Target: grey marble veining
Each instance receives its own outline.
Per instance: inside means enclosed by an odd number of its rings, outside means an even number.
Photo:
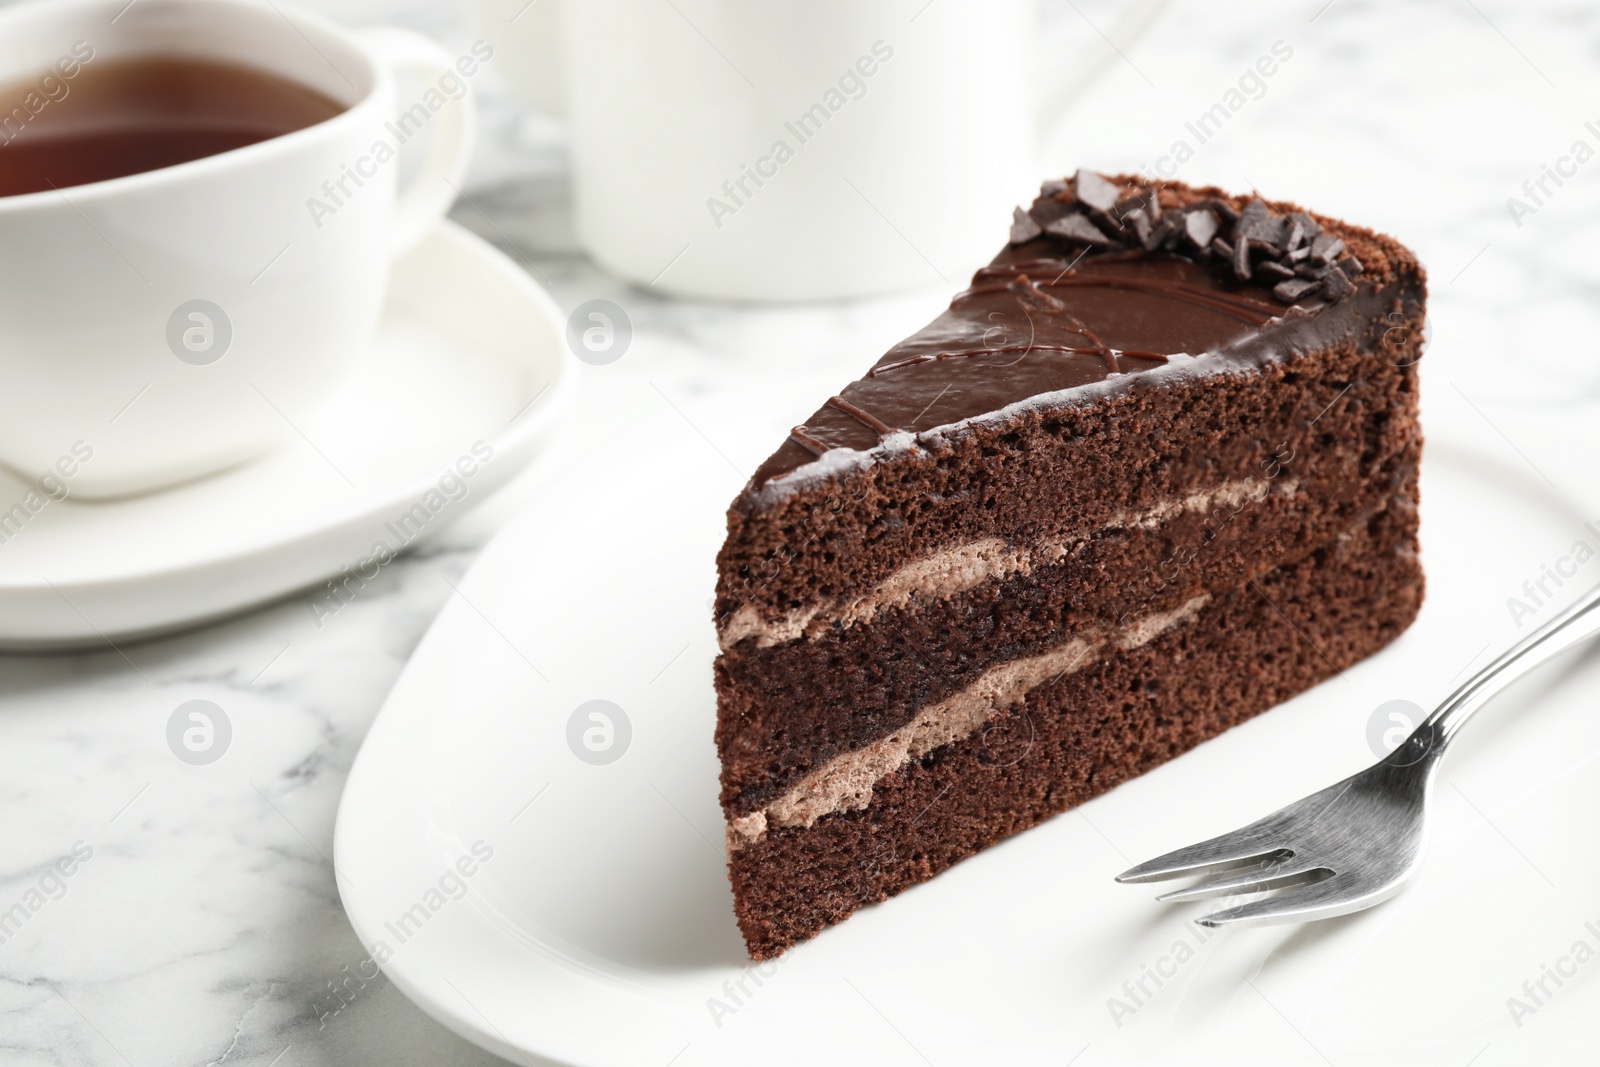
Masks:
[[[382,978],[356,972],[365,954],[345,920],[328,860],[339,792],[364,735],[403,664],[480,545],[517,499],[495,502],[396,564],[322,627],[299,597],[190,634],[114,650],[66,656],[0,657],[0,911],[36,892],[41,903],[0,945],[0,1061],[8,1065],[466,1065],[499,1062],[435,1025]],[[1600,259],[1594,252],[1600,160],[1588,163],[1517,225],[1506,203],[1581,138],[1600,148],[1583,123],[1599,119],[1600,9],[1584,5],[1325,0],[1250,9],[1181,2],[1054,127],[1045,154],[1053,170],[1153,168],[1188,131],[1184,123],[1219,100],[1275,41],[1287,42],[1294,56],[1176,171],[1183,180],[1259,189],[1399,234],[1432,270],[1434,346],[1425,374],[1428,391],[1462,390],[1492,418],[1497,406],[1573,405],[1600,399],[1600,362],[1587,351],[1600,323]],[[950,295],[944,284],[882,300],[761,309],[675,302],[612,280],[581,255],[570,229],[561,124],[517,109],[490,65],[482,81],[485,141],[456,219],[494,242],[538,277],[565,309],[601,295],[622,304],[637,330],[632,349],[616,365],[583,369],[591,398],[610,375],[646,378],[668,399],[693,405],[702,431],[740,463],[753,463],[785,424],[933,314]],[[423,0],[320,0],[320,10],[351,25],[399,22],[465,49],[474,34],[454,5]],[[235,731],[228,757],[208,767],[186,766],[169,751],[163,731],[175,706],[203,698],[225,707]],[[1105,5],[1050,4],[1050,31],[1081,44]]]

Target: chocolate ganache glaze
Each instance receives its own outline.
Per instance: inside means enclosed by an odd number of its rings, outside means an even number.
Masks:
[[[759,468],[750,484],[753,489],[798,470],[833,449],[870,450],[893,432],[915,434],[963,422],[1036,396],[1087,387],[1132,386],[1150,371],[1204,356],[1221,368],[1262,358],[1265,348],[1306,349],[1354,332],[1400,302],[1400,292],[1345,251],[1345,242],[1303,211],[1275,210],[1262,200],[1232,201],[1211,190],[1159,190],[1081,170],[1071,182],[1047,182],[1029,210],[1017,209],[1009,244],[933,322],[886,353],[870,371],[793,430],[788,441]]]

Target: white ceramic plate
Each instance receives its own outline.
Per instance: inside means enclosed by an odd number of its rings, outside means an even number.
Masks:
[[[448,221],[396,263],[384,316],[372,351],[336,399],[297,441],[267,458],[169,491],[106,503],[49,502],[23,521],[0,525],[0,649],[68,647],[154,634],[233,612],[342,573],[344,567],[370,570],[376,544],[399,550],[435,532],[523,468],[545,440],[575,381],[559,309],[524,272],[483,241]],[[0,471],[0,514],[25,499],[30,487]]]
[[[447,1027],[516,1062],[584,1065],[1106,1063],[1423,1064],[1568,1062],[1590,1043],[1600,996],[1600,961],[1560,965],[1574,973],[1525,1015],[1507,1005],[1582,940],[1600,951],[1600,852],[1591,833],[1600,804],[1600,718],[1592,709],[1600,662],[1579,658],[1524,681],[1468,731],[1440,781],[1438,831],[1421,881],[1385,907],[1308,927],[1205,932],[1190,923],[1205,905],[1159,906],[1150,888],[1116,886],[1111,877],[1132,862],[1239,825],[1372,762],[1368,725],[1377,706],[1398,697],[1431,707],[1466,670],[1516,634],[1505,600],[1581,538],[1600,549],[1595,501],[1573,499],[1540,478],[1571,447],[1534,424],[1507,430],[1516,448],[1446,389],[1447,404],[1431,412],[1423,488],[1428,602],[1416,626],[1383,654],[1185,756],[854,917],[760,969],[746,967],[724,874],[710,682],[712,561],[739,476],[678,414],[659,402],[628,415],[637,431],[588,456],[488,548],[420,647],[368,736],[343,795],[334,848],[344,902],[357,933],[399,988]],[[615,702],[632,728],[623,756],[604,766],[580,761],[567,739],[574,710],[592,699]],[[1562,594],[1600,579],[1600,562],[1589,562]]]

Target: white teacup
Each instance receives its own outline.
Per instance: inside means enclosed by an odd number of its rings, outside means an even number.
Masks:
[[[954,284],[995,253],[1013,205],[1034,195],[1040,176],[1035,155],[1037,134],[1118,52],[1084,21],[1071,23],[1077,40],[1042,42],[1031,0],[487,0],[471,0],[479,32],[506,58],[502,68],[528,105],[567,115],[572,131],[576,225],[585,248],[605,266],[631,280],[690,296],[769,300],[854,296],[932,282]],[[1153,19],[1164,0],[1128,0],[1108,34],[1125,45]]]
[[[296,436],[363,353],[377,324],[391,259],[423,236],[452,204],[470,154],[475,118],[467,83],[490,51],[454,57],[420,36],[392,29],[354,33],[284,5],[225,0],[39,0],[0,10],[0,86],[51,76],[57,93],[73,56],[83,64],[149,56],[194,57],[269,71],[318,91],[346,108],[331,119],[266,141],[162,169],[74,187],[0,198],[0,464],[84,498],[121,495],[172,485],[253,458]],[[419,135],[428,144],[419,171],[399,189],[398,145]],[[397,103],[397,72],[423,83],[417,99]]]

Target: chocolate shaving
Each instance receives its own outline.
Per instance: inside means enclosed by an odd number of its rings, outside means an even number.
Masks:
[[[1287,238],[1288,220],[1281,216],[1271,215],[1263,202],[1258,199],[1248,202],[1234,226],[1233,242],[1237,245],[1250,245],[1272,257],[1280,255]]]
[[[1050,236],[1100,247],[1110,247],[1114,241],[1081,214],[1070,214],[1051,222],[1044,227],[1044,232]]]
[[[1252,199],[1245,204],[1235,223],[1231,238],[1233,243],[1237,245],[1248,239],[1257,225],[1266,221],[1269,217],[1268,210],[1264,202],[1258,199]]]
[[[1053,197],[1042,197],[1028,207],[1027,212],[1041,227],[1047,227],[1049,223],[1066,215],[1076,213],[1076,209],[1069,201]]]
[[[1290,253],[1295,251],[1319,233],[1320,229],[1314,220],[1301,211],[1289,215],[1281,247],[1281,253]]]
[[[1184,233],[1197,249],[1205,250],[1217,235],[1219,226],[1216,216],[1208,209],[1189,210],[1184,217]]]
[[[1179,221],[1180,217],[1177,212],[1169,212],[1164,214],[1154,228],[1152,235],[1152,246],[1175,251],[1183,237],[1183,223]]]
[[[1351,281],[1342,270],[1332,269],[1325,274],[1322,280],[1322,294],[1332,302],[1341,301],[1355,292],[1355,288]]]
[[[1158,217],[1156,222],[1149,227],[1149,232],[1141,242],[1146,251],[1152,251],[1168,245],[1176,236],[1177,223],[1166,214]]]
[[[1010,230],[1009,243],[1013,245],[1021,244],[1038,237],[1043,233],[1043,229],[1029,213],[1020,207],[1014,209],[1013,221]]]
[[[1274,255],[1278,253],[1285,239],[1287,220],[1281,217],[1272,217],[1262,220],[1257,220],[1251,223],[1246,239]]]
[[[1116,186],[1102,176],[1087,170],[1079,169],[1074,176],[1074,190],[1077,200],[1082,204],[1103,214],[1109,215],[1117,203],[1119,192]]]
[[[1041,185],[1041,198],[1027,211],[1014,214],[1012,244],[1020,244],[1042,234],[1059,240],[1104,249],[1168,250],[1231,272],[1240,281],[1272,286],[1273,297],[1288,304],[1317,294],[1332,302],[1349,296],[1365,268],[1356,258],[1345,253],[1343,240],[1325,232],[1313,217],[1302,211],[1279,215],[1257,196],[1237,208],[1225,201],[1210,197],[1162,210],[1158,189],[1138,182],[1122,187],[1091,171],[1079,170],[1070,181],[1071,197],[1065,196],[1069,183],[1051,180]],[[1029,302],[1048,309],[1055,300],[1023,276],[1011,284]]]
[[[1283,301],[1291,303],[1298,300],[1310,292],[1318,288],[1320,283],[1316,280],[1295,278],[1278,283],[1272,290],[1274,296]]]
[[[1289,217],[1292,222],[1298,223],[1309,239],[1320,235],[1322,231],[1320,225],[1308,214],[1304,212],[1293,212]]]
[[[1233,264],[1234,272],[1240,281],[1249,281],[1251,274],[1251,268],[1249,254],[1250,243],[1247,239],[1239,238],[1234,247]]]
[[[1129,222],[1141,246],[1147,250],[1153,247],[1151,239],[1153,228],[1149,220],[1142,211],[1129,216]]]
[[[1107,214],[1096,211],[1088,211],[1084,216],[1089,222],[1096,226],[1115,243],[1126,243],[1132,236],[1131,228],[1113,214]]]
[[[1123,196],[1115,202],[1113,216],[1122,223],[1133,226],[1138,218],[1144,218],[1147,223],[1152,222],[1154,218],[1159,216],[1156,193],[1150,189],[1142,189],[1135,193]]]
[[[1320,235],[1311,241],[1311,257],[1327,264],[1332,264],[1344,248],[1344,242],[1340,238],[1330,235]]]
[[[1191,203],[1185,210],[1194,210],[1202,207],[1212,210],[1225,222],[1231,225],[1239,219],[1239,212],[1228,202],[1214,198],[1205,198]]]

